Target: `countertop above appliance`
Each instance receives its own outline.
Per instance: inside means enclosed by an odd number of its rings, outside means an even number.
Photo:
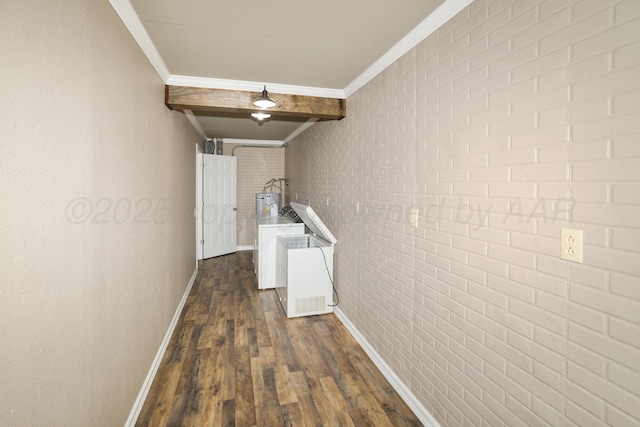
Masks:
[[[258,225],[278,225],[291,224],[295,224],[295,222],[288,218],[286,217],[279,216],[275,217],[257,217],[256,220]]]

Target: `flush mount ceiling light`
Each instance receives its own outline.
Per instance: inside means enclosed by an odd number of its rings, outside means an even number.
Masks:
[[[250,115],[260,121],[262,121],[271,117],[271,115],[267,113],[257,112],[253,113]]]
[[[266,85],[265,85],[263,90],[261,96],[254,101],[253,104],[258,107],[264,109],[274,107],[276,106],[276,104],[273,100],[269,98],[268,93],[266,89]]]

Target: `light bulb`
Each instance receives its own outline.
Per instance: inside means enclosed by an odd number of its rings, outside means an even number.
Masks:
[[[271,115],[267,113],[257,112],[253,113],[250,115],[260,121],[264,121],[263,120],[271,117]]]

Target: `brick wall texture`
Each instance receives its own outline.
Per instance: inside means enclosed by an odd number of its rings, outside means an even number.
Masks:
[[[274,178],[284,178],[284,164],[285,150],[281,148],[276,149],[265,146],[265,148],[242,147],[236,149],[234,154],[237,158],[237,246],[246,248],[254,246],[255,222],[255,194],[263,191],[266,182]],[[223,143],[223,155],[231,155],[233,149],[237,144]]]
[[[640,426],[640,0],[613,1],[607,0],[477,0],[347,99],[348,117],[341,121],[316,123],[286,148],[285,167],[292,199],[310,204],[338,238],[335,253],[335,276],[343,312],[441,426]],[[560,227],[584,229],[584,264],[559,259]],[[419,208],[418,227],[409,225],[410,209]]]

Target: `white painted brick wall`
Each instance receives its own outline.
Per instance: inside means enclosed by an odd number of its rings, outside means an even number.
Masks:
[[[550,425],[555,426],[640,425],[640,30],[640,0],[477,0],[347,100],[347,119],[316,124],[290,144],[286,151],[286,174],[299,201],[309,200],[336,236],[336,283],[341,295],[340,308],[442,426]],[[565,226],[585,230],[585,264],[559,260],[559,230]],[[408,226],[410,208],[420,209],[419,227]]]
[[[261,192],[267,182],[274,178],[284,178],[285,158],[284,149],[242,147],[237,149],[234,154],[237,158],[237,233],[237,246],[253,246],[255,235],[255,194]],[[225,155],[230,155],[236,144],[224,143],[223,148]]]

